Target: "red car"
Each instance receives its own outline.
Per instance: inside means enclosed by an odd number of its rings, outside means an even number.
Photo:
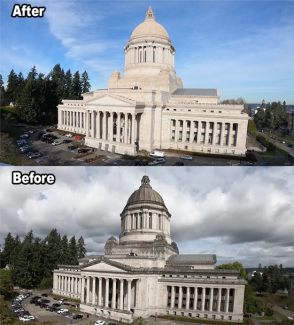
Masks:
[[[74,136],[75,139],[79,140],[83,139],[79,136]]]

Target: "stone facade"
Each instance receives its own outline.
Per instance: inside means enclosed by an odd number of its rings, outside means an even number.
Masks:
[[[106,241],[104,255],[89,256],[79,260],[79,266],[60,265],[54,272],[53,293],[81,300],[81,310],[88,313],[129,323],[136,317],[147,317],[151,315],[173,315],[233,321],[241,320],[243,316],[243,307],[245,280],[239,277],[239,271],[214,269],[214,265],[217,261],[214,254],[195,254],[190,255],[180,254],[176,243],[171,240],[170,229],[170,222],[171,216],[161,196],[151,188],[149,177],[145,175],[142,179],[140,188],[131,195],[121,215],[121,230],[119,241],[113,236]]]
[[[218,105],[217,101],[220,97],[220,91],[216,89],[184,89],[181,78],[176,76],[175,63],[175,48],[163,26],[156,22],[154,11],[150,7],[147,11],[145,21],[134,30],[125,48],[125,60],[124,77],[116,69],[109,78],[108,89],[92,91],[83,95],[83,100],[64,100],[58,107],[58,129],[85,134],[85,144],[91,147],[122,154],[137,155],[139,150],[153,151],[155,149],[177,149],[218,154],[226,154],[245,155],[245,149],[248,119],[248,115],[241,112],[244,105]]]

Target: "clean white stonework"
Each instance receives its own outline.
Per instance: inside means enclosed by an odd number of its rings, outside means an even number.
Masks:
[[[242,113],[243,105],[218,105],[217,101],[220,97],[220,89],[185,89],[180,77],[176,76],[175,65],[175,49],[165,28],[157,22],[153,11],[150,6],[147,11],[145,21],[134,30],[125,48],[125,60],[124,77],[116,69],[109,78],[108,89],[104,90],[97,90],[83,94],[83,100],[62,100],[63,104],[58,105],[58,129],[85,134],[85,144],[91,147],[122,154],[137,155],[140,150],[152,151],[156,149],[176,149],[217,154],[226,154],[245,155],[245,149],[248,119],[248,114]]]
[[[243,320],[243,308],[245,280],[239,277],[239,271],[213,269],[216,262],[216,256],[212,254],[180,254],[176,243],[171,241],[170,228],[171,216],[161,196],[151,188],[149,178],[145,175],[142,179],[140,188],[131,195],[121,214],[121,230],[119,243],[115,237],[110,237],[105,244],[104,255],[90,256],[80,259],[78,266],[61,265],[54,272],[53,293],[82,300],[79,308],[84,312],[129,323],[136,317],[147,317],[151,315],[173,315],[232,321]]]

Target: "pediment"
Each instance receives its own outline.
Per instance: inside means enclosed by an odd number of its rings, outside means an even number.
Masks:
[[[121,268],[117,266],[112,265],[108,263],[102,262],[97,262],[97,263],[87,266],[86,267],[82,269],[82,271],[86,270],[87,271],[106,271],[117,272],[121,272],[126,273],[126,271]]]
[[[104,95],[104,96],[92,100],[87,103],[87,106],[94,105],[98,105],[117,106],[134,106],[136,102],[133,100],[125,98],[120,98],[117,96]]]

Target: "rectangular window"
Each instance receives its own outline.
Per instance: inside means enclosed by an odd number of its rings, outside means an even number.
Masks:
[[[207,150],[210,154],[211,152],[211,148],[208,148]]]
[[[198,128],[198,122],[196,121],[194,121],[194,128]]]
[[[212,133],[209,133],[209,137],[208,142],[211,143],[212,143]]]
[[[237,124],[235,122],[233,125],[233,131],[236,131],[237,129]]]
[[[186,136],[186,140],[189,141],[190,137],[190,133],[191,132],[187,131]]]
[[[175,128],[176,124],[176,120],[173,120],[172,123],[172,124]]]
[[[191,125],[190,121],[187,121],[187,127],[190,128],[190,123]]]
[[[182,131],[179,131],[179,139],[181,142],[182,138]]]
[[[205,133],[201,133],[201,143],[204,143],[205,135]]]
[[[203,147],[200,147],[200,152],[203,152]]]
[[[219,123],[217,123],[217,130],[220,130],[221,128],[221,124]]]
[[[180,125],[178,126],[183,127],[183,121],[179,121],[179,122]]]
[[[172,140],[176,139],[175,138],[175,130],[172,130]]]
[[[227,145],[227,139],[228,135],[226,134],[225,133],[223,140],[223,145]]]
[[[206,123],[204,122],[200,123],[202,124],[202,129],[205,129],[206,125]]]
[[[225,130],[228,130],[229,128],[229,124],[227,123],[225,123]]]
[[[213,123],[211,122],[209,122],[209,128],[212,129],[213,127]]]
[[[185,146],[185,150],[188,150],[188,146]]]
[[[219,149],[215,149],[215,153],[219,153]]]

